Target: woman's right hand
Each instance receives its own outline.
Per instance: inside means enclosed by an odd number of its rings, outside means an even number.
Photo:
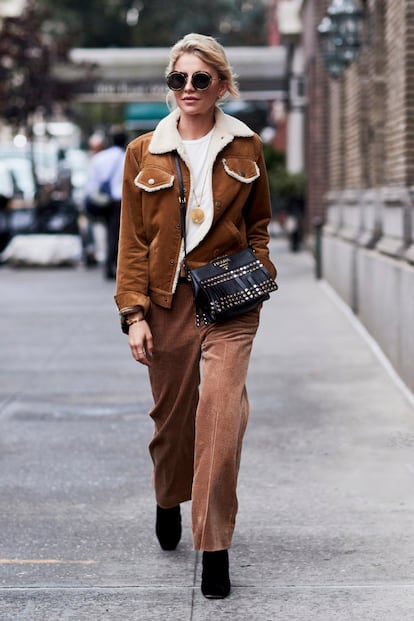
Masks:
[[[143,319],[134,323],[129,327],[128,340],[132,355],[134,359],[144,365],[149,366],[151,365],[151,360],[153,353],[153,343],[152,334],[148,324],[144,319]]]

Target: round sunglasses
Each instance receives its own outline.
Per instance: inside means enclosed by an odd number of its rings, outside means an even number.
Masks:
[[[176,71],[173,71],[167,75],[166,80],[168,86],[171,90],[176,91],[180,91],[184,89],[190,76],[188,74]],[[207,90],[212,82],[213,78],[208,72],[198,71],[193,73],[191,77],[191,83],[193,87],[197,90]]]

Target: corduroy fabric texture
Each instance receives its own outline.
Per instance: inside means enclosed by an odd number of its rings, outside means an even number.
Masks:
[[[154,357],[149,372],[154,404],[150,414],[154,423],[154,435],[149,447],[154,466],[154,486],[157,505],[168,508],[192,499],[192,524],[194,549],[209,551],[229,549],[233,535],[238,504],[236,490],[243,438],[249,413],[249,407],[245,382],[252,345],[259,321],[259,311],[255,310],[228,321],[198,328],[195,324],[195,313],[191,285],[178,284],[171,310],[153,304],[148,320],[154,337]]]

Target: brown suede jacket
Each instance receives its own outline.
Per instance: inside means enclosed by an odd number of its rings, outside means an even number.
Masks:
[[[186,196],[190,196],[191,184],[190,171],[177,126],[180,111],[176,110],[159,123],[155,131],[139,137],[129,144],[126,155],[124,173],[119,249],[115,301],[122,316],[132,312],[140,306],[148,313],[151,302],[170,309],[178,278],[182,269],[183,249],[180,226],[179,190],[173,152],[179,152]],[[242,122],[225,114],[217,107],[215,128],[210,145],[214,157],[212,180],[214,211],[211,227],[205,236],[187,256],[190,269],[204,264],[224,254],[240,251],[250,245],[274,278],[277,272],[269,258],[268,247],[269,237],[267,229],[271,214],[268,184],[260,138]]]

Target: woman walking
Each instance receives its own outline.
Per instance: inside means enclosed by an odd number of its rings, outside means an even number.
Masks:
[[[115,298],[127,335],[133,359],[148,367],[154,404],[150,414],[154,423],[154,435],[149,448],[153,462],[156,503],[156,534],[163,550],[174,550],[181,537],[180,503],[192,500],[192,531],[194,549],[203,551],[202,592],[206,598],[225,598],[230,592],[228,549],[231,545],[237,510],[236,486],[243,438],[249,411],[245,382],[253,340],[258,327],[260,310],[256,309],[226,321],[197,326],[191,285],[186,277],[179,201],[180,189],[175,158],[178,153],[187,204],[186,221],[186,258],[189,269],[201,266],[216,258],[251,246],[273,278],[277,272],[269,259],[267,226],[271,215],[268,186],[260,139],[244,123],[223,113],[217,104],[225,94],[238,95],[237,85],[223,48],[214,38],[197,34],[188,34],[172,48],[167,73],[167,83],[176,108],[159,123],[155,131],[137,138],[128,146],[125,163],[116,294]]]

